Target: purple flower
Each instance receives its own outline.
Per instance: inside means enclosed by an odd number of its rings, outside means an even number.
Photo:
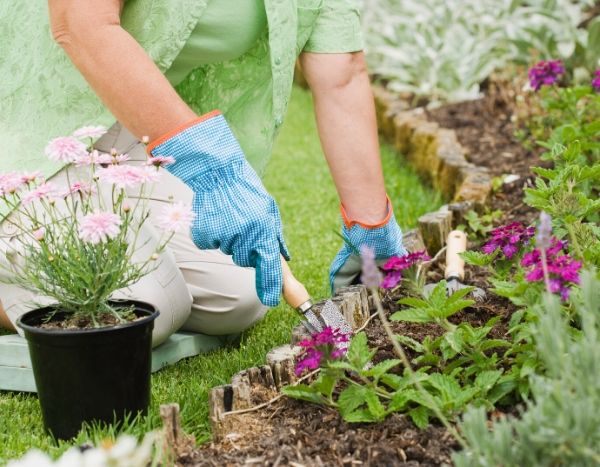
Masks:
[[[536,92],[543,86],[549,86],[555,84],[565,72],[564,64],[559,60],[550,60],[548,61],[540,61],[535,66],[530,69],[528,74],[531,86]]]
[[[411,268],[420,262],[429,260],[430,258],[425,251],[419,251],[417,252],[413,252],[400,257],[396,256],[389,258],[382,268],[386,273],[385,277],[381,285],[381,287],[388,289],[394,288],[402,279],[402,271]]]
[[[576,285],[580,283],[579,271],[583,264],[565,253],[567,243],[556,238],[551,238],[550,247],[546,249],[546,267],[549,278],[549,288],[551,293],[560,293],[561,299],[564,301],[568,300],[571,286]],[[540,249],[536,249],[524,255],[521,265],[530,269],[525,276],[526,281],[531,282],[538,282],[544,280],[544,271],[543,258]]]
[[[506,259],[511,259],[519,250],[522,246],[527,244],[529,240],[535,233],[535,228],[531,227],[525,228],[520,222],[516,222],[500,227],[494,230],[490,233],[491,239],[482,247],[482,251],[489,256],[500,250]]]
[[[295,367],[295,373],[299,376],[306,370],[312,370],[316,369],[324,363],[329,361],[336,360],[344,356],[347,350],[347,344],[349,340],[349,335],[343,333],[338,329],[334,329],[330,327],[326,327],[320,332],[314,334],[308,339],[301,341],[298,345],[304,349]]]
[[[595,76],[591,83],[592,87],[596,92],[600,92],[600,70],[596,70],[594,76]]]

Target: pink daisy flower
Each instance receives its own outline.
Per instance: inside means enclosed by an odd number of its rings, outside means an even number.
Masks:
[[[147,165],[158,167],[162,167],[175,163],[175,159],[173,157],[169,156],[156,156],[154,157],[150,157],[147,161]]]
[[[90,195],[96,192],[96,187],[88,183],[81,181],[77,181],[72,184],[70,188],[63,193],[63,197],[67,197],[67,196],[79,193],[85,195]]]
[[[39,171],[34,171],[36,172],[25,172],[21,174],[22,179],[23,183],[28,184],[39,180],[43,180],[44,178],[43,174]]]
[[[141,168],[128,165],[111,165],[98,171],[98,177],[102,182],[114,184],[119,188],[134,187],[143,183],[157,181],[159,177],[157,172],[146,167]]]
[[[79,139],[90,138],[98,138],[105,134],[107,130],[104,126],[84,126],[75,131],[72,136]]]
[[[42,184],[25,194],[22,199],[22,203],[26,205],[36,200],[47,200],[52,201],[56,199],[59,195],[57,187],[51,182],[47,182]]]
[[[87,154],[87,148],[82,142],[72,137],[59,137],[51,140],[45,148],[45,155],[51,160],[64,163],[71,163],[84,156]]]
[[[164,208],[158,220],[158,226],[167,231],[176,232],[189,229],[195,216],[190,206],[182,202],[178,202]]]
[[[97,244],[108,240],[113,239],[119,235],[122,220],[120,216],[111,212],[94,212],[83,217],[81,220],[78,232],[81,239],[86,242],[93,244]]]
[[[45,233],[46,231],[44,227],[40,227],[32,232],[33,237],[38,241],[42,241],[44,239]]]
[[[5,196],[8,194],[12,194],[18,191],[24,184],[23,175],[17,172],[11,172],[7,173],[0,174],[0,196]]]

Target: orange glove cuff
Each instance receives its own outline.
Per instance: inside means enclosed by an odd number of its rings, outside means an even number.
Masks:
[[[220,110],[214,110],[214,111],[204,114],[198,117],[179,126],[157,138],[147,145],[146,151],[148,155],[152,155],[152,150],[157,146],[161,144],[190,127],[194,125],[202,122],[221,114]]]
[[[366,229],[373,229],[381,227],[388,223],[393,214],[393,208],[390,200],[388,195],[386,193],[386,199],[387,213],[385,217],[381,222],[374,224],[369,224],[354,220],[350,220],[343,205],[340,203],[340,209],[342,218],[345,225],[348,229],[354,226],[354,225],[358,225]]]

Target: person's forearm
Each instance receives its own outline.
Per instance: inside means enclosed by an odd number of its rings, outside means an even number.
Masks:
[[[386,196],[381,165],[376,120],[372,92],[362,53],[352,54],[320,54],[304,53],[301,58],[301,64],[313,93],[317,123],[323,149],[342,203],[349,218],[370,224],[376,224],[386,217]]]
[[[99,97],[116,118],[137,137],[147,136],[152,140],[193,119],[196,115],[178,95],[168,81],[139,44],[119,25],[119,0],[106,0],[90,2],[86,0],[49,0],[49,7],[52,29],[55,40],[59,43]]]

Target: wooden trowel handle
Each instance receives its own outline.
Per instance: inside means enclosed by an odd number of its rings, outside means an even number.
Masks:
[[[461,282],[464,278],[464,261],[458,254],[466,251],[467,243],[467,237],[465,233],[461,231],[455,230],[449,233],[447,240],[445,278],[448,279],[453,277],[458,278]]]
[[[298,308],[310,300],[310,295],[302,283],[295,278],[287,262],[283,256],[281,256],[281,260],[283,272],[283,296],[286,302],[293,308]]]

